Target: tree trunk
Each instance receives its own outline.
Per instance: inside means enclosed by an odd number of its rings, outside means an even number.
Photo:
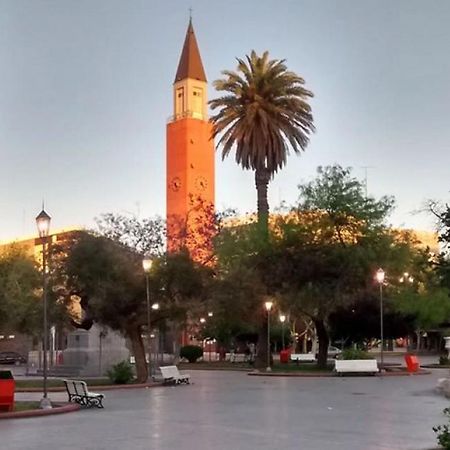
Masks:
[[[268,234],[269,209],[268,200],[268,185],[270,178],[270,171],[266,168],[262,168],[255,171],[255,183],[257,191],[257,205],[258,223],[261,230],[266,237]]]
[[[273,362],[271,351],[268,356],[267,349],[268,338],[267,321],[267,316],[266,314],[263,320],[262,320],[258,335],[258,340],[257,351],[254,366],[258,369],[265,369],[268,365],[269,360],[271,366]]]
[[[147,382],[148,376],[148,366],[146,362],[145,351],[143,341],[141,336],[140,327],[138,326],[131,329],[127,333],[131,341],[132,349],[135,359],[136,374],[136,378],[137,383],[143,383]]]
[[[329,343],[329,339],[328,332],[326,328],[323,320],[314,320],[317,336],[319,343],[319,349],[317,363],[320,368],[327,368],[327,360]]]

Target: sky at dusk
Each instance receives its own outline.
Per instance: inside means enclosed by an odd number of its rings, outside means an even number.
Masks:
[[[450,149],[450,2],[446,0],[333,0],[244,0],[186,0],[0,0],[0,240],[36,233],[34,219],[40,209],[43,197],[54,228],[93,225],[95,217],[105,212],[135,213],[142,217],[165,214],[165,127],[172,110],[172,86],[188,23],[189,7],[193,7],[193,22],[208,80],[219,79],[221,70],[236,68],[235,58],[250,52],[268,50],[273,58],[286,58],[288,67],[305,78],[307,87],[315,93],[312,105],[317,131],[304,155],[290,157],[286,168],[276,175],[268,191],[272,208],[282,200],[292,203],[297,199],[297,184],[313,178],[317,166],[337,163],[354,168],[354,175],[363,179],[367,168],[369,195],[391,194],[397,198],[397,208],[390,221],[396,226],[432,229],[434,220],[429,215],[416,213],[427,199],[449,201]],[[222,163],[219,152],[216,157],[216,208],[236,207],[242,212],[256,210],[256,195],[252,172],[243,172],[231,158]],[[216,96],[210,87],[209,98]]]

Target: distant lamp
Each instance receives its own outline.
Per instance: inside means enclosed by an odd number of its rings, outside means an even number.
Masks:
[[[208,317],[213,317],[213,312],[208,312]]]
[[[154,303],[153,305],[152,303],[151,309],[155,310],[159,310],[160,306],[159,303]]]
[[[270,301],[266,301],[268,302],[265,302],[264,306],[265,306],[266,311],[270,312],[272,308],[273,304],[274,303]]]
[[[50,225],[51,217],[46,213],[44,209],[42,209],[42,210],[35,219],[38,230],[39,236],[42,238],[47,237],[49,234]]]
[[[383,269],[379,268],[376,273],[375,278],[378,283],[381,284],[384,282],[385,278],[385,273]]]
[[[142,264],[144,272],[147,274],[150,272],[153,264],[153,260],[150,258],[146,257],[142,260]]]
[[[206,321],[206,319],[202,317],[201,319],[200,317],[200,323],[204,324]]]
[[[286,321],[286,316],[282,314],[279,316],[279,319],[282,324],[283,323]]]
[[[406,272],[399,278],[399,282],[402,283],[407,282],[411,284],[414,282],[414,278],[407,272]]]

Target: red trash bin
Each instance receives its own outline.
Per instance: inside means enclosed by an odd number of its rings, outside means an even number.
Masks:
[[[289,350],[281,350],[280,353],[280,363],[287,363],[289,362],[289,358],[290,352]]]
[[[0,410],[13,411],[14,405],[15,381],[10,371],[0,371]]]
[[[417,372],[419,370],[420,364],[417,356],[408,354],[406,355],[405,356],[405,360],[408,372],[411,373]]]

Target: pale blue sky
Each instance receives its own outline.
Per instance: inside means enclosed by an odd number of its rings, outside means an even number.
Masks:
[[[312,103],[317,130],[305,155],[290,158],[286,169],[276,176],[270,188],[271,207],[282,199],[292,203],[297,197],[297,184],[314,176],[316,166],[335,163],[352,166],[356,175],[364,178],[364,166],[369,166],[368,189],[373,195],[394,194],[399,205],[392,219],[392,224],[431,229],[432,218],[410,214],[430,198],[449,200],[450,143],[450,2],[446,0],[320,0],[245,0],[186,0],[155,1],[145,0],[0,0],[0,240],[35,232],[34,218],[44,197],[55,228],[93,224],[93,218],[103,212],[133,212],[145,216],[165,213],[165,126],[172,109],[172,85],[187,26],[189,6],[193,8],[194,25],[209,82],[219,77],[222,69],[235,67],[235,58],[252,50],[269,50],[273,58],[286,58],[289,68],[302,75],[316,96]],[[223,163],[217,154],[217,207],[236,207],[243,211],[254,210],[256,198],[252,174],[242,172],[231,159]]]

